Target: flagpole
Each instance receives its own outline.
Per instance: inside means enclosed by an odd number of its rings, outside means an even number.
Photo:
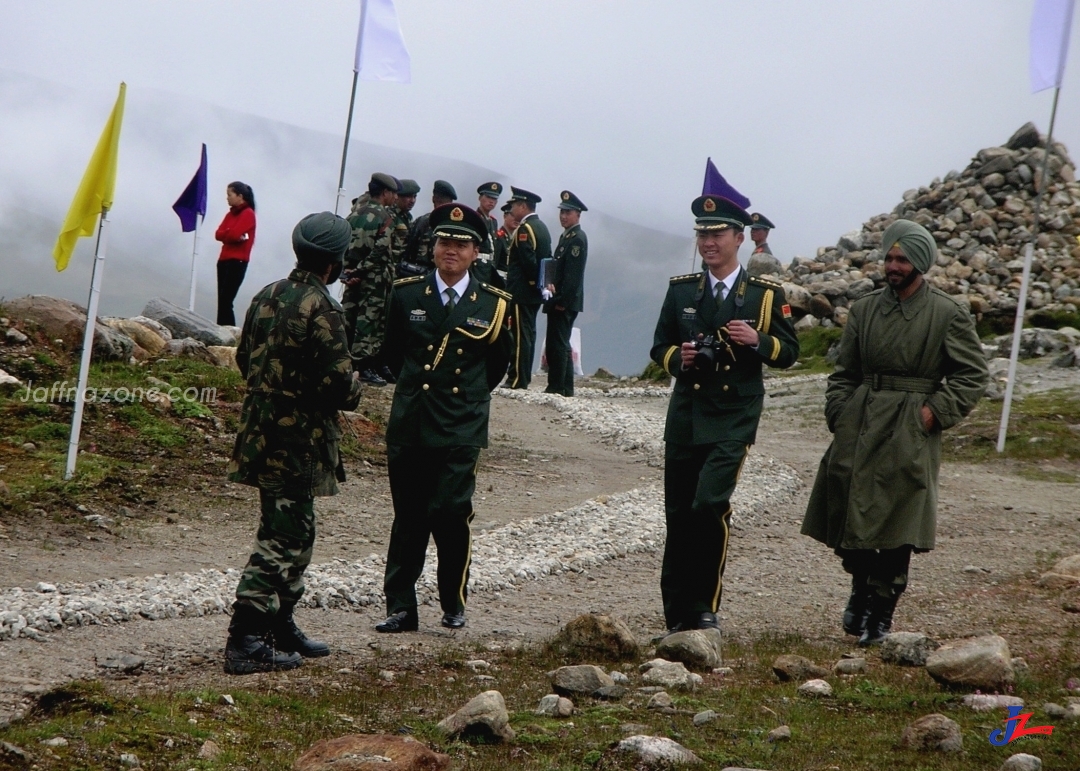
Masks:
[[[194,234],[193,254],[192,256],[190,284],[188,311],[194,312],[195,299],[196,293],[196,266],[199,247],[199,230],[202,217],[196,214]]]
[[[1041,205],[1043,194],[1048,184],[1048,167],[1053,145],[1053,133],[1060,90],[1060,85],[1055,87],[1050,121],[1041,173],[1036,178],[1036,196],[1033,208],[1034,222],[1031,237],[1025,249],[1025,254],[1021,285],[1015,319],[1006,387],[996,447],[998,453],[1004,452],[1016,377],[1016,373],[1033,258],[1034,247],[1039,231]]]
[[[90,362],[92,353],[96,321],[104,263],[108,220],[107,217],[108,209],[103,207],[100,219],[92,273],[92,277],[80,363],[77,389],[64,476],[64,480],[70,480],[74,475],[80,438]]]
[[[343,146],[342,157],[339,175],[337,194],[334,213],[338,215],[342,201],[345,197],[344,181],[348,148],[350,139],[358,81],[358,70],[354,68],[354,72],[345,136]]]

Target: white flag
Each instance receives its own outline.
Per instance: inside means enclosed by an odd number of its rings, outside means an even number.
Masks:
[[[1066,62],[1075,0],[1035,0],[1030,30],[1030,79],[1033,93],[1061,86]]]
[[[354,66],[360,80],[411,83],[411,71],[410,58],[403,39],[393,0],[361,0],[361,10]]]

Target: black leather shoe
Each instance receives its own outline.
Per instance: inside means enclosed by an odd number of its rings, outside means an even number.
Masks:
[[[291,611],[282,610],[275,619],[272,628],[274,645],[280,650],[285,651],[296,652],[304,658],[312,658],[328,656],[331,648],[324,642],[310,639],[305,634],[296,624]]]
[[[851,594],[843,614],[842,624],[845,633],[859,637],[865,632],[874,589],[867,584],[865,577],[853,577]]]
[[[450,629],[459,629],[464,627],[466,623],[466,620],[464,612],[460,613],[444,613],[440,622],[442,627]]]
[[[864,632],[857,642],[859,647],[868,647],[882,643],[891,631],[893,615],[899,599],[899,593],[889,597],[883,597],[875,592],[871,599],[871,605]]]
[[[387,384],[396,384],[396,379],[387,365],[383,365],[378,368],[377,373]]]
[[[720,630],[720,625],[716,614],[709,612],[700,613],[696,620],[694,628],[697,629],[713,629]]]
[[[229,674],[246,674],[294,669],[302,665],[302,658],[299,653],[279,651],[268,645],[262,637],[255,635],[230,635],[225,650],[224,671]]]
[[[376,387],[382,387],[388,384],[386,380],[382,378],[376,370],[370,367],[360,370],[360,380],[363,382]]]
[[[375,626],[376,631],[382,633],[395,633],[417,631],[418,627],[418,617],[416,611],[403,610],[392,614],[383,621]]]

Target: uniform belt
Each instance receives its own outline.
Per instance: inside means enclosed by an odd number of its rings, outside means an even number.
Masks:
[[[876,374],[864,376],[863,383],[875,391],[887,390],[930,394],[935,393],[941,386],[940,381],[926,378],[895,376]]]

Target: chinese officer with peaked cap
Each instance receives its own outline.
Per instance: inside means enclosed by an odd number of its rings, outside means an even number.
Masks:
[[[768,244],[767,240],[771,230],[775,228],[774,223],[762,214],[756,212],[750,215],[750,231],[751,239],[755,245],[752,254],[765,253],[772,255],[771,249]]]
[[[583,309],[583,287],[588,245],[587,237],[580,225],[580,215],[588,209],[574,193],[564,190],[560,195],[559,218],[564,230],[553,255],[555,269],[552,283],[545,287],[544,312],[547,316],[546,351],[548,366],[548,385],[545,392],[574,396],[574,371],[570,339],[575,319]]]
[[[385,347],[387,362],[397,380],[386,432],[388,474],[395,513],[384,578],[388,617],[375,628],[388,633],[417,630],[418,618],[415,586],[423,567],[429,536],[434,536],[438,558],[437,579],[443,626],[455,630],[464,626],[471,548],[472,500],[480,449],[487,446],[490,393],[505,374],[514,340],[509,327],[510,295],[475,278],[469,271],[487,232],[482,216],[457,202],[437,207],[430,215],[436,271],[395,282],[391,296]]]
[[[542,199],[533,192],[511,186],[511,213],[520,223],[510,244],[508,256],[506,288],[512,294],[514,301],[515,349],[508,374],[507,385],[514,389],[527,389],[531,380],[535,344],[537,315],[543,301],[539,270],[543,260],[551,257],[551,238],[547,227],[536,214],[536,206]]]
[[[651,358],[675,379],[665,426],[665,505],[667,537],[661,572],[661,586],[666,624],[670,631],[717,628],[727,551],[731,513],[730,500],[747,453],[755,440],[764,397],[762,364],[785,369],[797,360],[799,347],[781,284],[748,275],[736,258],[751,216],[735,203],[717,196],[702,196],[693,201],[697,249],[706,267],[704,272],[672,277],[654,334]]]
[[[502,278],[496,271],[494,262],[496,235],[498,228],[498,223],[491,215],[503,190],[503,184],[493,181],[484,183],[477,188],[478,200],[477,212],[481,215],[486,227],[486,237],[480,248],[480,255],[473,267],[473,272],[480,280],[501,288],[505,285]]]

